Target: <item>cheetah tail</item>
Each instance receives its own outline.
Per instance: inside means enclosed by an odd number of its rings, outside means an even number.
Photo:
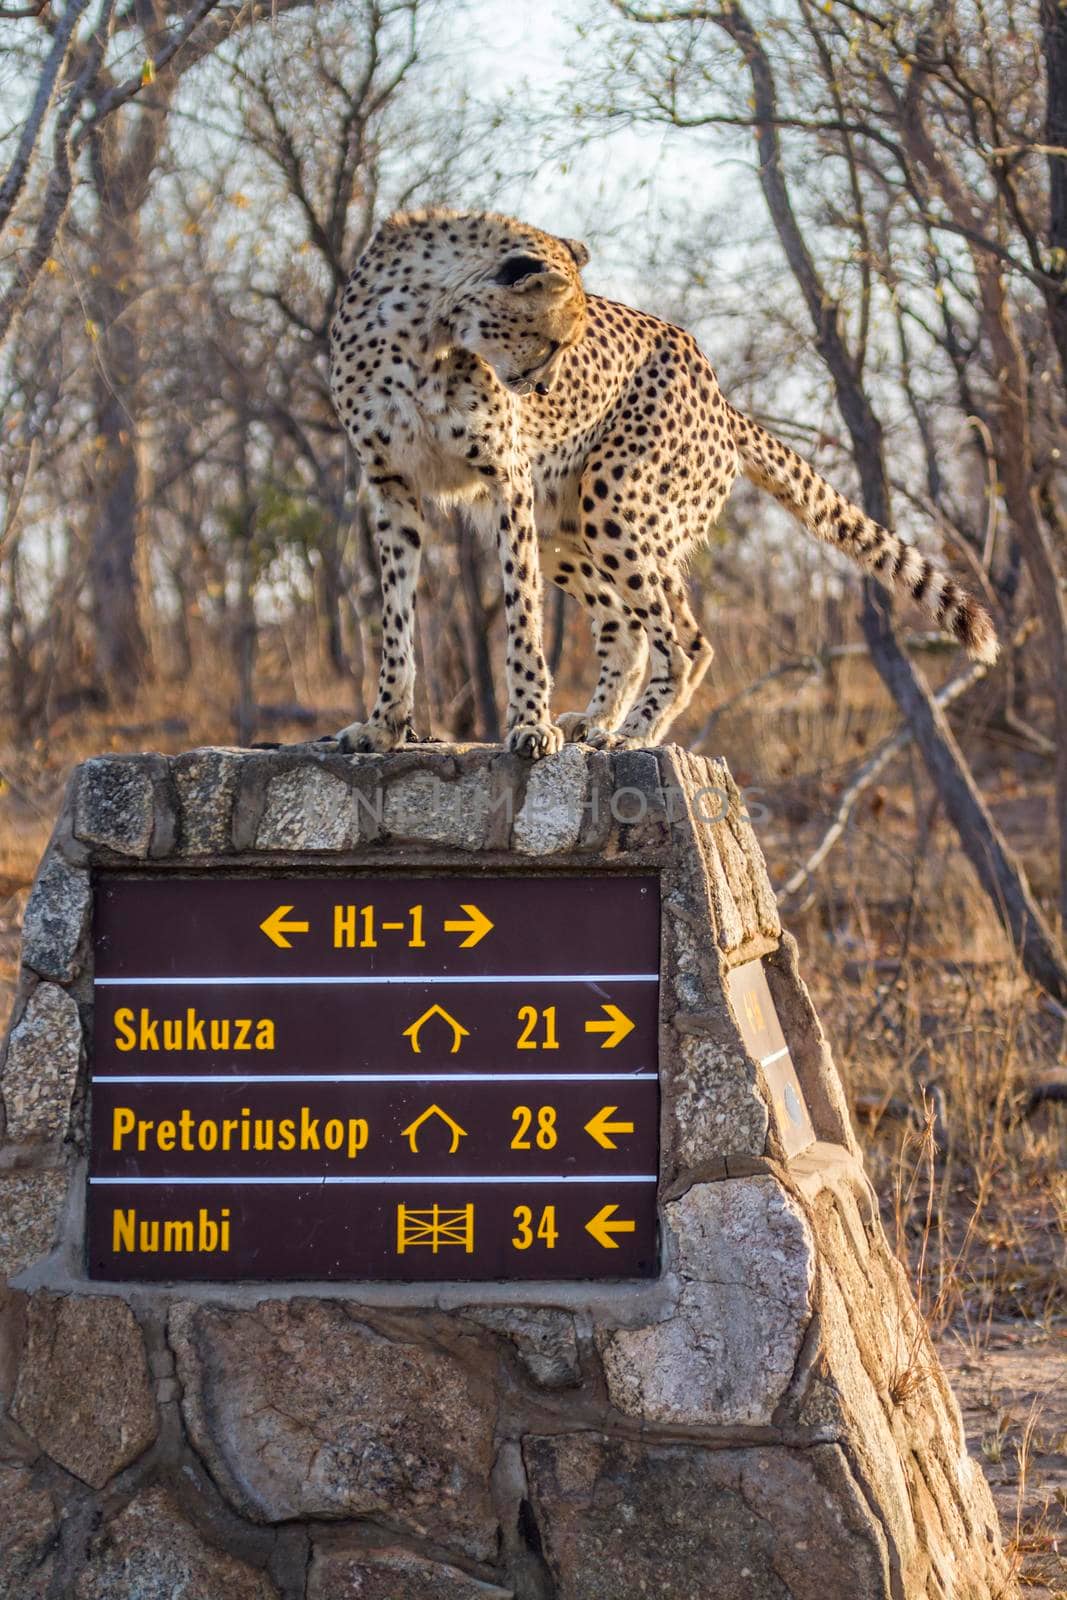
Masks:
[[[991,616],[975,599],[931,561],[884,528],[839,494],[790,448],[777,440],[758,423],[732,409],[735,438],[745,476],[772,495],[803,522],[815,537],[839,549],[889,589],[905,593],[929,612],[941,629],[959,641],[973,659],[992,664],[997,658],[999,646]]]

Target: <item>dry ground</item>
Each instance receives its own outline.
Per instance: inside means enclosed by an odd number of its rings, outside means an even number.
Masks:
[[[905,752],[859,804],[844,837],[786,920],[801,941],[803,970],[835,1047],[891,1236],[906,1261],[962,1403],[971,1445],[989,1476],[1026,1593],[1067,1600],[1067,1162],[1065,1021],[1024,980],[914,757]],[[710,711],[766,672],[767,632],[737,617],[719,627],[715,677],[678,731],[679,740],[726,756],[741,783],[759,788],[757,833],[780,885],[818,843],[849,773],[896,724],[895,713],[865,663],[850,660],[822,673],[789,673],[739,701],[699,740]],[[152,689],[121,714],[93,712],[61,717],[32,749],[0,738],[0,1004],[5,1010],[18,958],[18,929],[25,896],[75,760],[110,749],[178,749],[232,738],[231,689],[226,673],[208,661],[193,684]],[[983,687],[955,713],[955,724],[994,813],[1047,905],[1055,877],[1049,818],[1049,762],[1016,733],[997,728],[995,691]],[[312,704],[322,731],[345,720],[345,691],[305,669],[297,676],[268,642],[261,655],[263,700]],[[307,739],[309,723],[272,719],[258,730],[259,738]],[[565,667],[556,702],[561,708],[584,702]],[[935,683],[960,665],[952,656],[928,665]],[[1028,714],[1041,720],[1039,697]]]

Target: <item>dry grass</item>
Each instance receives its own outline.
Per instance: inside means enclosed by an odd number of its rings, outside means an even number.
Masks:
[[[1067,1275],[1065,1264],[1067,1105],[1041,1096],[1051,1083],[1066,1084],[1063,1020],[1044,1008],[1018,967],[915,758],[904,754],[866,798],[818,878],[809,908],[788,920],[801,941],[803,969],[832,1040],[889,1229],[961,1396],[970,1443],[990,1478],[1023,1583],[1035,1595],[1067,1597]],[[822,675],[779,678],[720,718],[709,742],[768,810],[757,830],[777,881],[782,882],[820,838],[848,771],[897,724],[895,713],[867,664],[851,660]],[[148,689],[123,713],[90,711],[58,717],[46,738],[28,749],[0,739],[0,989],[14,978],[20,908],[74,762],[88,754],[111,749],[175,749],[233,738],[233,682],[223,661],[199,650],[191,681]],[[993,693],[982,690],[957,714],[956,725],[988,800],[1039,895],[1050,897],[1054,881],[1047,762],[986,725]],[[319,712],[317,725],[273,719],[259,726],[259,738],[300,740],[345,720],[349,692],[306,657],[268,636],[261,653],[260,699],[276,705],[299,701]],[[752,606],[727,607],[712,629],[719,649],[712,681],[676,732],[680,742],[692,741],[713,706],[759,678],[783,647],[766,622],[751,623]],[[585,646],[566,659],[555,701],[560,708],[583,704],[590,674]],[[826,617],[815,603],[790,629],[798,653],[826,639]],[[920,1363],[906,1350],[900,1360],[900,1392],[925,1381]],[[955,663],[934,657],[929,673],[938,682]]]

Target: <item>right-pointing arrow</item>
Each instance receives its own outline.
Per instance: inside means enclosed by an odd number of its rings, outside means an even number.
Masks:
[[[459,949],[475,947],[494,927],[494,923],[474,904],[462,903],[461,908],[466,915],[465,919],[448,919],[443,922],[444,931],[448,933],[464,933],[468,936],[462,940]]]
[[[584,1126],[584,1130],[604,1149],[617,1149],[616,1143],[611,1135],[633,1134],[635,1125],[631,1122],[611,1122],[610,1118],[618,1109],[617,1105],[603,1106]]]
[[[616,1204],[607,1204],[596,1215],[585,1224],[586,1231],[605,1249],[619,1248],[616,1240],[611,1236],[615,1233],[633,1233],[637,1227],[634,1220],[611,1220],[618,1208]]]
[[[615,1048],[636,1026],[617,1006],[611,1003],[604,1003],[601,1008],[606,1015],[607,1020],[596,1019],[587,1021],[584,1026],[586,1033],[601,1033],[606,1035],[601,1044],[602,1049]]]

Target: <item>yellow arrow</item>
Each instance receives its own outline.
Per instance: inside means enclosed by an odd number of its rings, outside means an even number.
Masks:
[[[287,914],[294,909],[292,905],[279,905],[260,925],[260,929],[280,948],[287,949],[292,947],[291,942],[285,935],[293,933],[305,933],[309,931],[309,922],[305,920],[296,920],[286,921]]]
[[[600,1145],[606,1149],[617,1149],[615,1141],[610,1135],[617,1134],[633,1134],[635,1125],[631,1122],[612,1122],[608,1120],[619,1107],[613,1105],[605,1106],[588,1122],[584,1126],[584,1130]]]
[[[419,1031],[428,1020],[437,1015],[453,1028],[453,1042],[449,1053],[456,1053],[460,1050],[461,1039],[469,1034],[469,1030],[464,1027],[450,1014],[440,1006],[436,1004],[431,1007],[403,1031],[403,1036],[410,1038],[412,1050],[416,1053],[422,1053],[419,1041]]]
[[[602,1033],[607,1035],[601,1043],[601,1049],[615,1048],[636,1026],[618,1007],[610,1003],[604,1003],[601,1009],[606,1013],[608,1020],[591,1020],[585,1022],[585,1032],[590,1033]]]
[[[467,937],[461,941],[459,948],[470,948],[479,943],[481,939],[493,929],[495,925],[476,905],[463,903],[460,909],[467,914],[466,919],[449,919],[444,921],[444,931],[450,933],[467,933]]]
[[[618,1207],[614,1204],[607,1204],[591,1219],[585,1225],[586,1230],[604,1248],[619,1248],[616,1240],[612,1237],[612,1233],[631,1233],[635,1231],[636,1225],[633,1220],[611,1220]]]
[[[418,1153],[417,1138],[418,1130],[429,1118],[435,1115],[441,1118],[452,1133],[449,1154],[455,1154],[458,1148],[460,1139],[466,1135],[466,1131],[439,1106],[434,1104],[400,1132],[403,1137],[407,1137],[413,1153]]]

